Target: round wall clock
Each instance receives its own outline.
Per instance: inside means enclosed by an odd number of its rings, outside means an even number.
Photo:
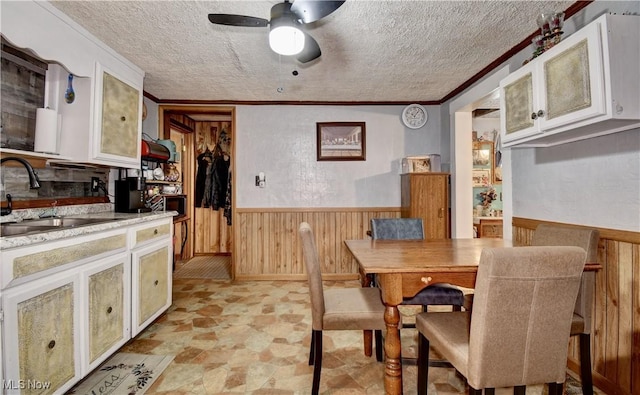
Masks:
[[[426,109],[422,106],[418,104],[410,104],[403,110],[402,115],[402,120],[405,126],[412,129],[417,129],[422,127],[426,124],[428,119],[428,115]]]

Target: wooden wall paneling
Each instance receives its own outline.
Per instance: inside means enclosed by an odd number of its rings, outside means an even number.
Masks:
[[[204,230],[203,221],[202,208],[196,207],[194,211],[194,226],[193,224],[194,230],[194,253],[198,254],[202,253],[202,247],[204,243],[202,239],[204,236]]]
[[[631,358],[631,388],[635,390],[635,393],[640,392],[640,286],[637,285],[640,284],[640,244],[633,245],[632,258],[632,299],[632,335]]]
[[[235,253],[232,255],[234,259],[234,265],[233,267],[236,275],[244,268],[248,266],[246,261],[247,251],[247,242],[248,238],[246,232],[249,227],[247,225],[247,215],[234,215],[234,220],[235,224],[234,228],[236,237],[235,238],[236,244]]]
[[[220,253],[231,253],[232,249],[232,224],[231,226],[227,224],[227,219],[224,215],[224,210],[219,210],[219,220],[221,225],[220,228]]]
[[[633,308],[632,298],[633,278],[632,262],[633,246],[631,243],[620,242],[618,248],[618,285],[618,304],[620,307],[618,310],[618,348],[616,353],[617,367],[617,374],[616,381],[621,388],[631,388],[631,355],[628,353],[632,350],[633,328],[632,324]]]
[[[252,255],[256,265],[259,269],[259,273],[268,273],[265,266],[265,240],[265,216],[263,215],[254,214],[253,216],[256,223],[255,229],[257,241],[254,248],[252,248]]]
[[[604,359],[602,362],[604,366],[602,371],[605,377],[611,381],[616,383],[617,373],[618,337],[619,332],[618,323],[618,308],[608,308],[618,306],[618,282],[619,276],[618,272],[617,245],[616,241],[606,240],[607,261],[607,274],[605,279],[606,287],[606,304],[607,308],[606,323],[606,332],[608,335],[605,340]]]
[[[592,366],[592,371],[604,372],[605,368],[604,366],[605,356],[604,351],[606,348],[606,336],[603,335],[607,333],[607,282],[603,281],[608,277],[608,265],[603,264],[601,270],[596,274],[595,289],[595,299],[593,315],[592,336],[591,342]],[[600,263],[604,263],[608,261],[606,243],[603,239],[599,241],[598,258]]]
[[[596,273],[595,304],[592,325],[592,367],[594,384],[608,394],[620,394],[625,395],[640,394],[640,232],[623,231],[601,228],[597,228],[601,234],[598,249],[598,259],[603,268]],[[513,218],[513,239],[515,245],[529,245],[533,231],[538,224],[552,222],[518,218]],[[570,342],[568,367],[579,373],[579,353],[575,336]],[[576,224],[560,224],[568,226],[584,227]]]
[[[234,234],[238,244],[232,253],[236,257],[235,266],[236,279],[306,279],[301,247],[298,238],[298,227],[303,220],[311,225],[315,236],[324,278],[335,278],[356,279],[358,274],[357,265],[344,245],[343,240],[365,238],[370,219],[376,217],[400,217],[400,208],[338,208],[316,209],[262,209],[236,209]]]

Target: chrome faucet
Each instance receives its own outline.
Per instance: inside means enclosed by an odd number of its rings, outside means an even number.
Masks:
[[[22,158],[16,157],[7,157],[0,159],[0,165],[5,162],[11,160],[16,161],[22,164],[27,170],[29,178],[30,189],[35,189],[40,188],[40,181],[34,169],[30,163],[26,160]],[[7,203],[7,207],[0,208],[0,214],[2,216],[11,214],[12,210],[12,199],[10,194],[6,194]]]

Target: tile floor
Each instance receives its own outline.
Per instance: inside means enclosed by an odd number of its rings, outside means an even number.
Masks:
[[[175,359],[152,386],[146,394],[310,394],[313,368],[308,365],[311,315],[307,283],[300,281],[258,281],[233,283],[222,280],[188,279],[175,279],[173,290],[174,301],[169,310],[135,339],[125,345],[121,351],[149,354],[173,354]],[[326,394],[384,394],[383,378],[384,366],[372,357],[363,356],[362,333],[358,331],[326,331],[324,339],[323,365],[320,392]],[[465,394],[464,383],[454,374],[452,369],[430,368],[429,394]],[[404,394],[416,394],[416,366],[404,366],[403,370]],[[403,331],[403,353],[409,354],[414,337],[411,328]],[[360,286],[356,281],[333,281],[324,283],[326,287]],[[542,389],[528,388],[528,393],[541,393]]]

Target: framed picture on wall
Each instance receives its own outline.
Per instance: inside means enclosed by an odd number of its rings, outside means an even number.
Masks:
[[[492,167],[493,157],[493,143],[490,142],[486,143],[475,143],[472,153],[473,165],[475,167],[485,167],[490,169]]]
[[[317,161],[362,161],[366,160],[365,152],[366,150],[366,137],[365,122],[328,122],[324,123],[317,123]]]
[[[491,184],[491,171],[488,169],[473,169],[472,174],[472,181],[473,187],[483,187],[487,186]]]

